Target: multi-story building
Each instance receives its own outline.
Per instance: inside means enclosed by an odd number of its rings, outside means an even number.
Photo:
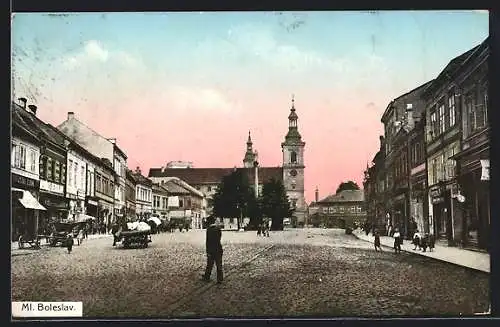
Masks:
[[[167,207],[168,219],[175,218],[184,218],[190,220],[192,229],[202,228],[202,219],[205,218],[205,206],[206,202],[204,200],[205,197],[203,193],[197,190],[185,182],[177,178],[173,177],[160,185],[168,192]]]
[[[336,194],[332,194],[321,200],[314,203],[309,206],[310,213],[315,212],[310,216],[311,224],[318,226],[322,225],[326,227],[345,228],[349,227],[352,228],[356,225],[360,225],[366,221],[367,215],[364,199],[364,190],[345,190]]]
[[[452,194],[456,208],[452,223],[455,242],[465,247],[473,247],[483,249],[488,249],[490,238],[490,186],[489,177],[490,139],[490,125],[488,119],[488,76],[489,38],[469,52],[468,56],[454,73],[451,87],[455,86],[455,97],[449,97],[447,104],[447,112],[457,111],[456,119],[462,131],[461,136],[462,148],[452,159],[457,161],[458,183],[456,189]],[[454,116],[450,116],[448,120]]]
[[[115,171],[114,189],[113,220],[117,217],[123,217],[123,212],[125,205],[126,162],[127,158],[126,154],[120,149],[116,143],[116,139],[112,138],[105,138],[87,126],[76,118],[74,112],[68,112],[67,120],[60,124],[57,128],[66,135],[86,149],[93,155],[99,158],[105,158],[111,162]]]
[[[39,202],[48,210],[40,212],[38,226],[41,234],[48,233],[49,229],[49,222],[56,221],[66,218],[68,205],[65,196],[66,172],[66,160],[67,146],[65,138],[55,131],[53,127],[43,122],[36,116],[37,110],[36,106],[32,105],[29,106],[27,111],[22,104],[20,105],[13,104],[13,109],[23,120],[43,143],[40,147],[39,168],[40,187],[39,194]]]
[[[95,166],[95,192],[98,204],[96,218],[97,216],[97,224],[100,229],[105,229],[110,230],[113,216],[114,200],[114,190],[115,172],[112,163],[107,159],[103,158],[99,159],[101,164]]]
[[[131,170],[126,168],[126,181],[125,198],[126,202],[125,211],[125,216],[128,221],[135,221],[137,217],[136,214],[136,184],[135,179]]]
[[[39,167],[40,149],[43,144],[42,140],[24,118],[20,110],[28,110],[26,107],[26,99],[20,98],[21,106],[13,102],[11,107],[12,113],[12,132],[11,155],[12,209],[11,222],[12,226],[11,233],[12,240],[16,240],[23,235],[38,235],[38,229],[39,213],[46,210],[38,201],[40,184]]]
[[[402,95],[391,101],[382,116],[381,120],[384,125],[385,135],[385,160],[386,178],[385,189],[387,202],[386,207],[387,212],[386,215],[394,227],[398,227],[405,237],[411,237],[410,223],[412,216],[412,211],[410,207],[410,185],[411,165],[410,160],[412,145],[409,141],[409,134],[421,120],[425,109],[425,104],[421,97],[422,93],[431,82],[428,82]]]
[[[167,190],[159,183],[152,183],[152,215],[158,217],[163,220],[167,221],[169,217],[168,216],[168,197],[169,195]]]
[[[461,129],[460,122],[463,118],[458,107],[460,98],[459,87],[454,79],[458,70],[478,47],[475,48],[453,59],[449,63],[433,82],[424,89],[423,97],[426,102],[426,151],[428,174],[428,187],[429,219],[430,229],[437,239],[445,242],[449,245],[454,245],[456,238],[454,227],[455,220],[461,213],[460,206],[454,196],[457,188],[456,169],[456,162],[451,158],[461,150]]]
[[[135,197],[136,201],[136,212],[138,220],[147,220],[152,213],[152,204],[153,200],[152,195],[152,181],[144,176],[143,176],[139,167],[138,166],[133,174],[136,185],[136,193]]]

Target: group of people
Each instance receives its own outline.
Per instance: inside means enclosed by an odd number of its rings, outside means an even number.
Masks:
[[[271,225],[271,220],[263,220],[257,227],[257,236],[265,236],[269,237],[269,232]]]
[[[434,248],[435,242],[433,234],[421,234],[416,228],[412,238],[412,243],[414,246],[413,250],[417,250],[417,247],[425,253],[428,247],[430,252],[432,252]],[[395,253],[398,254],[401,252],[401,246],[403,243],[403,238],[399,230],[400,229],[396,227],[387,234],[392,237],[393,237],[394,241],[393,246]],[[376,229],[374,232],[374,246],[376,251],[382,251],[380,239],[380,233]]]

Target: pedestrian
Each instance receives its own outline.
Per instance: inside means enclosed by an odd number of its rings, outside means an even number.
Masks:
[[[77,244],[80,245],[83,243],[84,235],[84,231],[85,230],[81,229],[78,231],[77,238]]]
[[[426,252],[427,246],[428,248],[428,243],[429,237],[428,233],[425,233],[420,240],[420,249],[424,252]]]
[[[269,232],[271,228],[272,224],[272,220],[270,219],[268,219],[266,227],[266,236],[269,237]]]
[[[378,231],[379,230],[375,230],[374,235],[374,243],[375,249],[376,251],[380,250],[382,252],[380,240],[380,235]]]
[[[218,284],[222,283],[223,279],[222,261],[223,251],[221,243],[221,231],[220,226],[216,225],[216,220],[214,216],[208,216],[207,221],[208,225],[206,233],[206,243],[207,265],[205,271],[205,273],[202,278],[205,281],[210,281],[211,273],[215,262],[217,273],[217,282]]]
[[[388,236],[392,237],[393,235],[394,230],[393,227],[392,223],[389,223],[387,233]]]
[[[116,246],[116,244],[118,240],[118,231],[119,229],[118,224],[114,223],[111,230],[113,237],[113,246]]]
[[[430,234],[429,237],[428,243],[429,251],[432,252],[435,246],[435,238],[434,234]]]
[[[394,249],[396,254],[401,252],[401,235],[398,228],[395,228],[394,235],[393,233],[394,241]]]
[[[422,245],[421,242],[422,237],[418,230],[419,229],[416,229],[412,239],[412,243],[414,244],[414,249],[412,250],[416,250],[418,246],[419,249],[423,248],[420,246]]]
[[[262,223],[259,223],[257,226],[257,236],[261,236],[262,232]]]
[[[73,233],[68,233],[66,241],[66,245],[68,253],[69,254],[71,253],[74,242],[74,240],[72,234]]]

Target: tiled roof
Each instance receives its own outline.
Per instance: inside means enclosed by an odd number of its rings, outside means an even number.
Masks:
[[[154,194],[157,194],[168,195],[168,191],[164,188],[162,187],[158,184],[152,184],[152,190]]]
[[[171,194],[190,194],[190,192],[186,189],[180,185],[174,180],[170,180],[160,185],[165,189]]]
[[[213,184],[220,183],[223,177],[231,174],[234,170],[234,168],[165,168],[163,171],[162,168],[151,168],[149,172],[149,177],[176,177],[191,185],[206,184]],[[275,179],[282,180],[283,176],[283,172],[281,167],[261,167],[259,170],[259,183],[267,182],[274,177]],[[244,170],[249,180],[250,184],[252,184],[254,180],[254,168],[236,168],[239,170]]]
[[[364,201],[364,191],[362,190],[347,190],[337,193],[339,194],[330,195],[322,200],[318,202],[322,203],[343,202],[360,202]]]
[[[152,185],[152,181],[146,177],[144,176],[140,173],[136,172],[132,172],[132,176],[133,176],[136,182],[137,183],[143,185],[150,186]]]

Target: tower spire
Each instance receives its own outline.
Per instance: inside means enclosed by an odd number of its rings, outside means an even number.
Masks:
[[[251,137],[251,133],[249,129],[248,136],[247,144],[251,144],[252,142]]]
[[[292,100],[291,98],[292,103],[292,107],[290,108],[293,110],[295,110],[294,103],[294,94],[292,94]]]

